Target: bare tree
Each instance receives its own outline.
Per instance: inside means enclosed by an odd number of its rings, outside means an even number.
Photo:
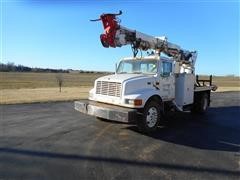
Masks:
[[[59,91],[60,93],[62,88],[63,82],[63,75],[61,73],[57,73],[56,75],[56,79],[59,87]]]

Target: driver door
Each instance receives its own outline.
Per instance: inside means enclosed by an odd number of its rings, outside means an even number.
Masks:
[[[166,60],[162,60],[160,64],[160,82],[159,86],[160,90],[160,95],[164,101],[173,100],[175,95],[175,79],[173,71],[173,63],[170,61]]]

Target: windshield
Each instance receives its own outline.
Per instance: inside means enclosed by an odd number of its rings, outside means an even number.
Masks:
[[[156,74],[157,72],[157,60],[123,60],[125,61],[121,61],[118,67],[117,72],[117,73],[121,74],[125,73],[136,74]]]

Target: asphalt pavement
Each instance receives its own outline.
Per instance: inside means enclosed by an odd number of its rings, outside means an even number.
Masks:
[[[240,179],[240,92],[230,92],[228,93],[212,93],[212,105],[207,114],[203,116],[195,116],[188,113],[175,113],[168,116],[162,126],[160,126],[157,132],[151,135],[146,135],[139,133],[135,125],[109,122],[99,120],[93,117],[82,114],[74,110],[72,102],[44,103],[12,105],[1,105],[0,110],[1,114],[0,119],[0,179],[21,179],[25,180],[32,179],[68,179],[149,179]]]

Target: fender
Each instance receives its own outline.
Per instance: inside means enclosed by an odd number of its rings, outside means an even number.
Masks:
[[[162,101],[162,99],[159,94],[159,90],[155,89],[143,89],[139,90],[135,92],[130,95],[127,95],[123,97],[126,99],[142,99],[143,101],[143,102],[142,106],[136,107],[139,108],[143,108],[147,102],[151,97],[159,97]]]

